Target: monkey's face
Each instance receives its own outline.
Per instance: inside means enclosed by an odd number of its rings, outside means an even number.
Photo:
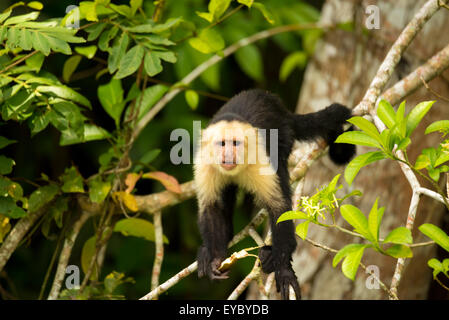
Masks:
[[[212,164],[222,173],[226,175],[235,175],[243,171],[250,164],[255,162],[248,161],[256,156],[257,151],[253,148],[257,143],[257,139],[255,133],[255,129],[248,124],[243,123],[236,121],[229,122],[225,121],[221,121],[208,127],[203,133],[203,142],[202,146],[205,147],[206,157],[212,160]]]

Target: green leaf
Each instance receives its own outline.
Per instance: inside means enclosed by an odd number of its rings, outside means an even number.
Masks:
[[[217,21],[224,13],[228,8],[230,4],[231,0],[210,0],[208,7],[209,12],[213,15],[214,19],[213,21]]]
[[[109,7],[116,12],[128,18],[129,18],[133,15],[130,7],[126,5],[121,5],[109,4]]]
[[[40,13],[41,12],[35,11],[34,11],[27,14],[16,16],[14,16],[6,20],[6,21],[2,24],[6,26],[9,25],[13,25],[23,23],[21,22],[36,20],[38,17]]]
[[[88,184],[89,188],[89,197],[92,202],[98,203],[102,203],[106,198],[110,191],[112,186],[110,181],[102,181],[101,177],[97,177],[97,178],[90,180]]]
[[[364,133],[368,134],[370,137],[374,138],[377,142],[381,143],[382,142],[380,134],[377,129],[373,123],[367,120],[362,117],[353,117],[348,120],[348,122],[356,126],[361,129]]]
[[[448,161],[449,161],[449,153],[447,153],[443,150],[436,160],[435,159],[434,167],[437,167],[442,164]]]
[[[256,2],[254,2],[252,6],[252,8],[254,8],[261,12],[266,21],[270,23],[270,24],[274,24],[275,21],[274,18],[273,14],[266,8],[264,4]]]
[[[36,72],[39,72],[43,64],[45,56],[40,52],[37,53],[25,60],[26,65],[31,68]]]
[[[124,92],[121,84],[121,80],[116,79],[112,79],[109,83],[99,86],[97,91],[100,102],[104,109],[115,121],[117,128],[120,122],[120,117],[125,106],[124,100]]]
[[[204,19],[210,23],[212,23],[214,19],[214,17],[212,13],[208,12],[198,12],[197,10],[196,14],[200,17]]]
[[[370,152],[360,155],[355,158],[346,166],[344,174],[345,179],[348,184],[351,184],[361,168],[376,161],[382,160],[386,157],[384,153],[380,151],[376,151],[374,152]]]
[[[41,2],[37,1],[32,1],[28,3],[27,2],[27,6],[33,9],[38,10],[42,10],[43,8],[43,4]]]
[[[380,119],[387,127],[391,129],[396,123],[396,114],[393,108],[389,102],[387,101],[382,99],[379,103],[377,110],[377,114]]]
[[[121,61],[117,72],[113,78],[121,79],[130,75],[136,72],[140,65],[144,56],[145,51],[143,47],[139,45],[136,45],[127,52]]]
[[[382,147],[378,141],[374,138],[367,134],[368,133],[357,131],[349,131],[342,134],[336,139],[335,143],[346,143],[350,144],[368,146],[377,148],[381,149]]]
[[[385,251],[388,255],[393,257],[396,258],[409,258],[413,257],[413,254],[411,250],[408,246],[401,244],[395,244],[389,248]]]
[[[431,165],[430,159],[428,155],[422,154],[420,155],[419,155],[414,165],[415,169],[420,170],[425,168]]]
[[[449,120],[441,120],[432,123],[426,128],[425,133],[426,134],[432,133],[438,131],[445,134],[449,133]]]
[[[10,158],[3,156],[5,155],[0,155],[0,174],[5,175],[6,175],[12,172],[12,168],[15,164],[14,160]]]
[[[284,213],[278,218],[278,219],[276,223],[278,223],[289,220],[298,219],[302,219],[309,220],[309,219],[308,215],[301,211],[288,211]]]
[[[82,57],[78,55],[76,55],[69,57],[65,62],[63,68],[62,75],[64,82],[68,83],[73,73],[76,69],[81,61]]]
[[[41,93],[48,93],[59,97],[68,100],[78,103],[91,109],[91,104],[89,100],[74,90],[66,86],[62,85],[54,85],[50,86],[38,86],[35,90]]]
[[[129,37],[127,32],[123,32],[120,37],[115,38],[114,43],[112,47],[109,52],[110,52],[108,58],[108,69],[111,74],[115,72],[119,66],[122,60],[126,53],[127,48],[129,43]]]
[[[66,193],[76,193],[80,192],[83,193],[84,191],[83,182],[83,178],[78,171],[74,166],[71,167],[66,169],[64,173],[60,178],[63,185],[61,188],[62,191]]]
[[[368,218],[368,227],[371,234],[374,238],[376,243],[378,242],[379,238],[379,234],[380,226],[382,219],[384,211],[384,208],[378,209],[378,202],[379,198],[376,198],[376,200],[370,211]]]
[[[4,148],[9,145],[18,142],[15,140],[11,140],[6,138],[2,136],[0,136],[0,149]]]
[[[144,65],[146,73],[151,77],[154,76],[159,73],[163,70],[159,56],[153,51],[150,51],[146,53],[144,61]]]
[[[28,121],[28,124],[31,130],[31,136],[33,136],[37,133],[45,129],[48,125],[50,121],[51,109],[47,107],[45,108],[40,108],[34,111],[33,114]]]
[[[407,148],[407,146],[411,144],[411,139],[407,137],[406,137],[400,141],[397,147],[398,150],[403,150]]]
[[[355,252],[359,250],[363,247],[365,247],[365,245],[361,244],[348,244],[337,252],[337,253],[334,257],[332,262],[332,266],[335,268],[341,260],[349,254],[353,252]]]
[[[59,144],[63,146],[80,143],[92,141],[97,140],[101,140],[111,136],[106,130],[102,128],[95,125],[89,124],[84,124],[84,130],[82,138],[76,134],[73,130],[66,130],[62,131],[62,133]]]
[[[199,97],[198,93],[193,90],[186,90],[185,93],[185,99],[187,103],[192,110],[196,110],[199,101]]]
[[[421,232],[430,238],[434,241],[440,246],[444,249],[449,252],[449,237],[443,230],[436,226],[432,224],[427,223],[420,226],[419,229]]]
[[[436,278],[438,274],[445,271],[445,270],[442,263],[438,260],[434,258],[430,259],[427,263],[429,267],[433,269],[433,277]]]
[[[348,204],[341,206],[340,211],[343,218],[353,227],[355,231],[359,233],[368,240],[374,242],[374,239],[369,230],[368,221],[363,213],[356,207]]]
[[[108,24],[104,23],[100,22],[102,23],[97,23],[90,26],[85,29],[89,34],[88,38],[87,39],[88,41],[92,41],[97,39],[105,28],[106,28]]]
[[[391,231],[384,240],[383,242],[385,243],[406,244],[411,244],[413,241],[412,235],[410,230],[404,227],[398,227]]]
[[[97,50],[97,46],[93,45],[89,46],[83,47],[75,47],[75,51],[81,55],[82,55],[88,58],[88,59],[92,59],[95,55]]]
[[[96,252],[96,236],[92,236],[84,243],[81,254],[81,265],[82,269],[85,274],[88,272],[91,261],[94,257]],[[94,265],[90,279],[93,280],[97,279],[96,265],[95,263]]]
[[[420,103],[413,108],[408,115],[406,119],[406,136],[409,137],[416,128],[422,119],[425,115],[430,109],[434,103],[436,101],[426,101]]]
[[[132,15],[136,15],[135,14],[140,7],[141,9],[143,2],[143,0],[130,0],[130,4],[131,10]]]
[[[260,51],[257,46],[253,45],[248,45],[241,48],[235,53],[235,57],[241,69],[250,77],[255,80],[259,82],[263,82],[263,60]]]
[[[143,93],[142,99],[140,94],[136,99],[136,101],[141,101],[138,118],[140,120],[161,98],[168,90],[170,88],[164,85],[157,84],[150,87],[146,89]],[[127,111],[128,113],[129,111],[129,107]]]
[[[364,252],[365,246],[363,246],[358,249],[354,251],[347,254],[342,264],[342,271],[345,276],[350,279],[354,281],[360,262]]]
[[[33,37],[32,38],[32,42],[33,48],[41,52],[46,56],[48,56],[51,50],[50,44],[47,37],[46,37],[42,34],[39,32],[33,32],[35,33]]]
[[[428,169],[428,173],[431,178],[436,182],[438,182],[440,177],[440,171],[439,169],[429,168]]]
[[[198,37],[192,38],[189,40],[189,44],[195,49],[200,52],[207,54],[212,53],[219,51],[223,49],[225,45],[225,43],[222,37],[218,32],[213,29],[204,29],[200,32]]]
[[[138,218],[129,218],[123,219],[118,221],[115,226],[114,229],[115,232],[120,232],[126,236],[132,236],[139,237],[145,239],[149,241],[154,241],[155,239],[154,227],[153,224],[146,220]],[[164,243],[168,243],[168,239],[164,236]]]
[[[52,184],[41,187],[37,189],[30,195],[28,203],[28,209],[31,213],[32,212],[36,211],[54,199],[54,197],[58,194],[59,190],[59,189],[55,184]]]
[[[307,236],[308,228],[310,221],[306,221],[301,223],[296,226],[296,234],[304,241]]]
[[[303,69],[305,66],[308,58],[307,54],[303,51],[298,51],[300,52],[295,52],[288,55],[283,61],[280,68],[279,77],[280,81],[285,82],[289,76],[295,68]]]
[[[166,31],[180,24],[183,20],[180,18],[169,18],[165,23],[159,24],[158,24],[153,27],[151,32],[156,33],[161,33]]]
[[[251,7],[254,2],[254,0],[237,0],[237,2],[246,6],[249,8],[251,8]]]
[[[154,51],[152,52],[162,60],[166,61],[170,63],[175,63],[177,62],[177,58],[173,51]]]
[[[10,197],[0,197],[0,210],[1,214],[5,216],[10,218],[15,219],[21,218],[27,215],[27,214],[23,209],[16,205],[15,201]]]
[[[97,10],[97,6],[95,2],[83,1],[81,3],[80,1],[79,9],[82,17],[85,17],[87,21],[95,22],[98,21],[97,13],[96,8]]]

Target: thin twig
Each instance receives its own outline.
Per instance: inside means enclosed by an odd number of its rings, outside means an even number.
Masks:
[[[17,65],[39,52],[38,50],[34,50],[36,51],[31,52],[28,54],[17,60],[4,68],[5,69],[0,70],[0,74],[5,72]]]
[[[253,280],[257,279],[260,275],[261,269],[260,264],[260,260],[256,258],[256,261],[251,271],[239,284],[228,297],[227,300],[237,300],[239,296],[240,296]]]
[[[47,300],[54,300],[58,298],[61,289],[62,283],[66,274],[66,270],[73,247],[77,237],[82,227],[92,214],[84,211],[78,220],[74,223],[70,232],[67,238],[65,239],[63,247],[60,254],[57,268],[53,283]]]
[[[159,211],[154,214],[153,221],[155,232],[155,255],[153,267],[152,271],[151,284],[151,289],[154,290],[159,284],[159,279],[164,253],[163,240],[163,236],[161,216],[161,212]],[[153,299],[157,299],[156,295]]]

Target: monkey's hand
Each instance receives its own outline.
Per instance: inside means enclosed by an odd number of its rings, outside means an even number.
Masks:
[[[275,270],[272,252],[272,246],[262,246],[264,247],[260,248],[259,254],[259,258],[261,262],[261,266],[264,273],[268,274],[274,271]]]
[[[198,277],[200,278],[206,275],[212,280],[218,280],[227,279],[228,277],[229,270],[225,271],[220,271],[221,262],[225,259],[217,257],[214,257],[208,249],[204,245],[199,248],[197,259],[198,263]]]
[[[275,276],[277,291],[281,293],[282,300],[289,300],[289,286],[291,285],[295,293],[297,301],[301,299],[301,294],[299,284],[293,269],[289,266],[290,267],[282,267],[278,270],[275,271]]]

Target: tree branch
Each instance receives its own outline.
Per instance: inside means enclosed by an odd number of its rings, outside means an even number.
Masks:
[[[55,300],[58,298],[65,275],[66,274],[66,270],[73,247],[77,237],[81,229],[85,223],[91,215],[91,213],[85,211],[84,210],[79,219],[73,224],[71,232],[65,240],[63,247],[59,256],[59,260],[56,273],[54,279],[48,298],[48,300]]]
[[[399,62],[403,53],[428,20],[440,9],[439,0],[428,0],[413,18],[401,33],[393,45],[379,68],[377,73],[366,92],[364,97],[357,107],[357,111],[360,110],[362,114],[366,114],[375,109],[377,101],[383,89],[393,73],[396,66]],[[448,0],[441,1],[446,3]]]
[[[159,211],[154,214],[153,218],[155,233],[155,256],[152,273],[151,289],[154,290],[159,284],[159,279],[161,267],[163,260],[164,253],[163,240],[163,236],[161,216],[161,211]],[[157,299],[156,295],[153,299]]]

